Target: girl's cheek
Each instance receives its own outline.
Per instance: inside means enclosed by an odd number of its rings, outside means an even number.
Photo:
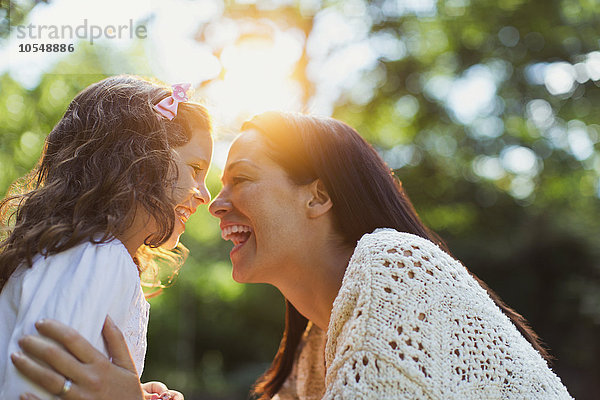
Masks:
[[[194,185],[192,179],[180,179],[176,184],[173,195],[175,200],[179,202],[186,199],[190,194]]]

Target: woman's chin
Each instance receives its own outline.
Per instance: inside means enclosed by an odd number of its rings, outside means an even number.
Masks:
[[[232,278],[235,282],[239,283],[250,284],[273,284],[271,280],[267,279],[265,272],[261,267],[254,264],[242,263],[236,260],[238,262],[232,262]]]
[[[258,283],[253,280],[248,268],[244,268],[243,264],[239,262],[232,262],[232,279],[238,283]]]
[[[247,283],[244,278],[244,274],[234,265],[232,269],[232,278],[235,282],[240,283]]]

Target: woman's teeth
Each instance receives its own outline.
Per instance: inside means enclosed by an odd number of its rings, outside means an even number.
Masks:
[[[243,225],[230,225],[222,228],[222,238],[225,240],[230,240],[236,245],[245,242],[250,236],[253,230],[249,226]]]
[[[191,211],[188,209],[184,207],[179,206],[175,208],[175,210],[177,214],[184,223],[187,222],[187,221],[191,215]]]

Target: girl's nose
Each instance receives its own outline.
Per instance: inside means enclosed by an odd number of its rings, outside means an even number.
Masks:
[[[211,197],[210,193],[204,184],[198,188],[194,188],[194,197],[199,200],[200,200],[201,204],[206,204],[210,203],[211,199]]]

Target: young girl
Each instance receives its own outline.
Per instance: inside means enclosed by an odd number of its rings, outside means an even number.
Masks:
[[[72,381],[67,377],[59,393],[48,393],[22,376],[9,361],[9,354],[17,350],[19,337],[35,332],[34,322],[44,318],[55,319],[74,327],[98,349],[107,354],[101,333],[107,315],[120,328],[130,349],[138,374],[142,372],[146,347],[146,331],[149,307],[140,285],[140,272],[161,262],[181,263],[181,252],[169,252],[177,246],[187,220],[200,204],[208,204],[210,196],[205,186],[205,179],[212,153],[211,127],[207,112],[201,105],[188,102],[184,91],[190,86],[174,85],[173,92],[135,77],[119,76],[105,79],[88,87],[74,98],[63,117],[48,136],[39,166],[32,173],[32,187],[22,193],[7,196],[0,204],[5,234],[0,245],[0,399],[16,399],[25,391],[33,392],[43,399],[71,391]]]

